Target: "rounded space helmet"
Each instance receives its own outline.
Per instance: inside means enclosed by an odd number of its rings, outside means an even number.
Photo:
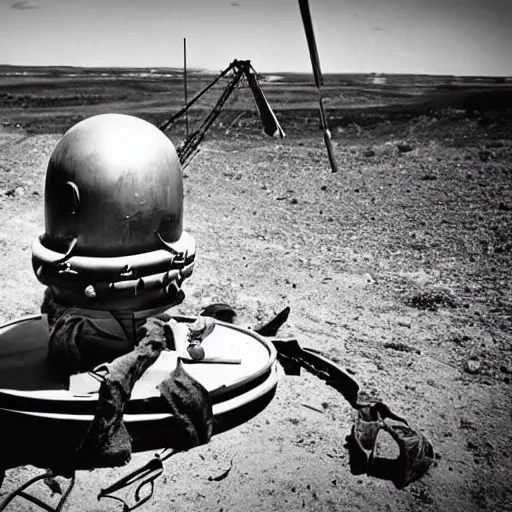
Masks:
[[[175,303],[183,280],[192,274],[195,255],[194,238],[183,230],[183,183],[180,163],[174,145],[157,127],[136,117],[118,114],[103,114],[81,121],[66,132],[53,151],[47,167],[44,197],[45,205],[45,233],[33,242],[32,251],[33,268],[39,281],[51,288],[57,301],[65,305],[83,306],[95,309],[146,309]]]

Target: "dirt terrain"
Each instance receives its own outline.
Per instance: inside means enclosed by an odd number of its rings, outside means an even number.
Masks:
[[[187,300],[176,312],[193,313],[215,299],[235,305],[241,325],[258,325],[288,304],[292,313],[281,334],[297,337],[302,345],[326,351],[352,373],[369,399],[381,399],[432,440],[437,461],[424,478],[401,491],[386,481],[351,475],[344,443],[354,417],[351,409],[336,392],[308,373],[296,378],[282,375],[275,399],[260,415],[242,426],[214,438],[207,445],[170,459],[157,485],[154,498],[140,510],[213,511],[428,511],[512,510],[512,396],[512,293],[510,274],[512,255],[512,131],[509,124],[446,116],[441,119],[423,117],[400,124],[389,123],[368,129],[355,124],[333,130],[339,174],[330,173],[320,134],[314,129],[283,126],[289,137],[279,142],[264,137],[254,126],[215,132],[185,172],[186,229],[196,237],[198,252],[196,271],[185,287]],[[31,270],[30,241],[44,231],[43,190],[46,162],[60,134],[30,134],[8,125],[0,135],[1,284],[0,321],[38,312],[43,290]],[[99,490],[148,459],[153,453],[137,454],[128,468],[80,472],[67,511],[120,511],[118,503],[95,499]],[[39,471],[29,467],[7,471],[0,498]],[[17,501],[12,510],[31,510],[28,504]],[[233,464],[226,479],[214,480]],[[48,497],[50,491],[42,485],[38,495]]]

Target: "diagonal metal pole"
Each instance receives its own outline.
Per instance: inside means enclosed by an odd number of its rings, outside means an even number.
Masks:
[[[182,115],[223,77],[234,68],[234,63],[232,63],[225,69],[216,77],[205,87],[200,91],[186,104],[177,112],[171,116],[158,126],[161,131],[165,131],[174,121]]]
[[[331,135],[327,125],[325,112],[322,99],[321,88],[323,84],[323,79],[313,26],[308,0],[298,0],[302,19],[308,45],[315,83],[317,90],[319,104],[321,127],[331,169],[333,173],[338,171],[337,163],[334,157],[334,152],[331,140]]]

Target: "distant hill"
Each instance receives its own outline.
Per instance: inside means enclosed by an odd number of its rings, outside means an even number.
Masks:
[[[183,74],[183,69],[171,67],[151,68],[111,67],[85,67],[63,66],[27,66],[5,65],[0,65],[0,76],[51,77],[76,77],[99,76],[108,76],[151,77],[174,76]],[[205,71],[198,69],[190,69],[186,71],[191,74],[206,73]]]
[[[157,124],[181,109],[184,103],[183,69],[170,67],[162,68],[90,68],[67,66],[20,66],[0,65],[0,123],[10,126],[19,125],[28,131],[54,133],[63,131],[81,119],[104,112],[117,112],[139,116]],[[457,115],[480,119],[486,123],[491,119],[506,120],[512,119],[512,79],[496,77],[469,77],[366,73],[326,74],[322,94],[329,125],[334,128],[347,126],[353,123],[363,126],[375,125],[384,122],[404,121],[425,116],[430,119],[448,117],[457,111]],[[259,73],[263,93],[285,127],[302,126],[307,122],[318,123],[318,96],[312,75],[307,73]],[[257,117],[254,100],[244,81],[225,105],[217,124],[220,128]],[[190,126],[198,125],[214,107],[230,79],[228,75],[214,84],[209,91],[196,102],[189,112]],[[193,68],[188,73],[188,94],[189,99],[211,84],[217,73]]]
[[[366,85],[371,84],[381,86],[423,86],[444,85],[448,86],[475,85],[481,86],[503,84],[512,85],[512,77],[461,76],[445,75],[386,74],[382,73],[328,73],[324,75],[324,85]],[[176,67],[157,67],[149,68],[127,67],[86,67],[64,66],[30,66],[4,65],[0,64],[0,76],[49,77],[55,78],[84,77],[146,77],[150,78],[167,77],[181,77],[184,69]],[[312,83],[312,75],[308,73],[274,72],[270,73],[263,72],[258,74],[262,80],[281,83],[308,84]],[[192,75],[217,75],[216,71],[202,69],[190,68],[186,73]]]

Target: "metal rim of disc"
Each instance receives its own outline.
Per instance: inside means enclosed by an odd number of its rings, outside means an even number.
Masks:
[[[233,411],[246,405],[269,393],[276,388],[278,380],[277,371],[277,353],[273,344],[253,331],[229,323],[215,321],[220,325],[240,332],[253,338],[261,344],[268,350],[269,356],[267,363],[256,372],[233,383],[210,391],[214,416]],[[93,420],[97,399],[76,397],[72,400],[68,399],[62,400],[31,396],[30,392],[0,388],[0,409],[10,412],[56,420],[71,420],[89,422]],[[162,420],[173,415],[165,411],[165,403],[159,396],[150,398],[130,400],[127,404],[127,411],[124,415],[124,421],[131,423]],[[42,319],[43,315],[38,314],[18,318],[0,325],[0,333],[5,329],[14,327],[22,323]],[[173,317],[179,321],[191,322],[196,318],[177,315]]]

